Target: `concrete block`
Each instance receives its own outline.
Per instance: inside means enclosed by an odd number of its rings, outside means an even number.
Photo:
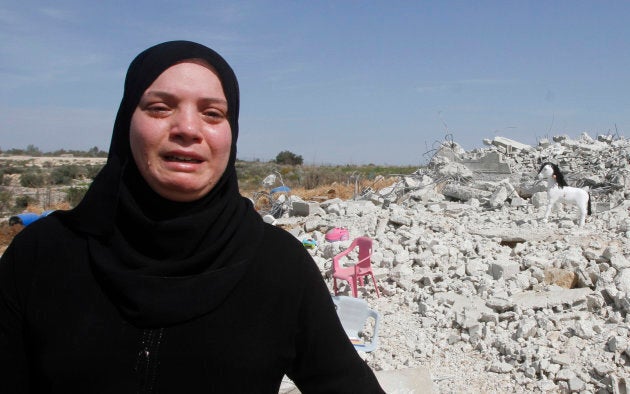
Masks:
[[[618,290],[627,293],[625,294],[630,294],[630,268],[624,268],[619,271],[614,280],[616,286]]]
[[[489,152],[484,156],[478,159],[471,159],[463,160],[462,163],[471,170],[475,172],[481,173],[502,174],[510,174],[511,170],[508,164],[504,160],[502,155],[497,152]]]
[[[389,218],[389,222],[394,224],[397,225],[411,226],[412,222],[411,218],[407,216],[398,214],[394,214]]]
[[[592,202],[591,206],[592,212],[592,214],[596,214],[601,213],[607,211],[611,209],[611,205],[610,202],[599,201],[597,202]]]
[[[512,197],[510,205],[516,207],[522,206],[526,206],[527,205],[527,201],[524,199],[520,197]]]
[[[519,264],[509,261],[496,261],[496,262],[490,262],[489,273],[496,280],[501,278],[505,279],[509,279],[513,277],[520,272],[520,268]]]
[[[385,371],[376,371],[375,374],[384,391],[390,394],[417,393],[431,393],[435,391],[435,388],[431,378],[430,371],[426,368],[419,367]]]
[[[309,216],[319,210],[323,211],[319,206],[319,204],[315,202],[295,201],[292,204],[292,210],[291,212],[293,216]]]
[[[504,362],[496,360],[490,365],[489,370],[489,371],[497,373],[510,373],[514,368],[510,363]]]
[[[585,384],[582,380],[577,377],[573,377],[568,380],[569,388],[572,392],[580,392],[585,388]]]
[[[473,198],[479,200],[489,197],[491,193],[487,191],[466,186],[455,184],[448,184],[443,187],[442,192],[444,196],[456,199],[462,201],[467,201],[473,199]]]
[[[502,186],[501,186],[493,192],[491,196],[489,198],[489,203],[491,207],[496,208],[502,206],[508,196],[508,191],[506,187]]]
[[[531,200],[532,204],[535,208],[539,208],[543,206],[546,206],[548,198],[546,192],[537,192],[532,195]]]
[[[570,289],[575,287],[578,281],[578,278],[575,272],[563,269],[551,267],[544,270],[544,282],[547,284],[554,284],[563,288]]]
[[[575,322],[574,331],[577,336],[583,339],[588,339],[592,338],[595,334],[592,321],[588,320],[579,320]]]
[[[512,300],[504,298],[498,297],[497,297],[489,299],[486,303],[486,307],[487,306],[498,312],[504,312],[506,311],[514,308],[514,304]]]
[[[473,174],[471,170],[465,165],[456,162],[452,162],[443,167],[438,170],[438,173],[443,176],[457,178],[455,179],[472,178]]]
[[[536,335],[538,326],[536,320],[532,318],[528,318],[530,319],[525,319],[520,322],[516,334],[517,338],[527,339]]]
[[[630,260],[626,259],[624,255],[620,253],[619,253],[612,255],[609,260],[611,264],[612,267],[619,271],[624,270],[628,268],[630,268]]]

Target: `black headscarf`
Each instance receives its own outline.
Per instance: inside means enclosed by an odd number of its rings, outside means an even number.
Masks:
[[[122,101],[115,122],[107,163],[97,176],[80,204],[75,209],[58,215],[68,226],[87,237],[92,270],[103,289],[127,320],[140,327],[163,327],[187,321],[211,311],[227,297],[253,262],[254,252],[262,240],[263,222],[248,200],[239,194],[235,166],[238,131],[239,93],[237,80],[231,68],[221,56],[205,46],[190,41],[172,41],[156,45],[139,54],[132,62],[127,73]],[[130,121],[142,95],[159,75],[174,64],[186,59],[203,59],[215,69],[221,81],[228,104],[228,120],[231,127],[232,141],[230,156],[225,172],[211,191],[199,200],[191,202],[174,202],[161,197],[151,189],[140,174],[131,153],[129,138]]]

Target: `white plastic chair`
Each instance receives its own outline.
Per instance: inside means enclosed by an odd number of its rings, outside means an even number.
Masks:
[[[346,333],[356,349],[366,352],[371,352],[377,349],[378,345],[378,333],[380,316],[378,312],[370,308],[365,300],[357,298],[345,296],[333,296],[332,299],[335,304],[337,313],[344,329]],[[371,319],[373,319],[372,336],[370,342],[366,342],[360,335],[369,325]]]

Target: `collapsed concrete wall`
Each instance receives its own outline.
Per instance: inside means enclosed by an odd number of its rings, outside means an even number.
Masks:
[[[472,171],[482,173],[503,174],[508,175],[512,172],[511,171],[509,164],[504,161],[503,155],[495,151],[491,151],[478,159],[468,159],[462,160],[462,163]]]
[[[332,257],[345,248],[354,237],[366,235],[374,239],[373,265],[383,297],[377,298],[368,284],[359,293],[383,315],[380,350],[363,356],[377,371],[431,365],[435,374],[447,374],[448,378],[435,379],[440,391],[530,392],[535,391],[574,392],[622,392],[630,387],[630,205],[627,179],[630,172],[630,143],[624,139],[590,138],[584,136],[575,141],[563,137],[530,149],[512,149],[510,153],[500,153],[494,144],[482,150],[439,156],[432,165],[408,176],[386,192],[376,191],[360,201],[331,200],[324,203],[297,204],[303,216],[286,216],[277,221],[299,239],[312,238],[318,245],[310,252],[330,285]],[[541,223],[546,194],[537,189],[535,176],[541,161],[557,161],[573,185],[591,185],[591,193],[609,207],[594,214],[582,228],[576,226],[576,213],[567,207],[554,213],[549,223]],[[478,168],[468,166],[474,157],[501,157],[511,170],[492,179],[480,177]],[[324,240],[326,230],[341,226],[350,229],[350,241],[330,243]],[[349,294],[347,285],[341,291]]]

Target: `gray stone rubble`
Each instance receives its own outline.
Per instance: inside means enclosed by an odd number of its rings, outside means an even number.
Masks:
[[[301,202],[295,197],[295,213],[277,220],[299,239],[312,238],[319,244],[311,252],[332,290],[331,259],[357,236],[367,235],[374,240],[373,266],[382,296],[377,299],[370,280],[358,292],[382,315],[379,349],[363,356],[377,372],[423,367],[430,369],[436,392],[539,392],[630,393],[630,202],[630,140],[601,135],[594,139],[585,134],[574,140],[561,135],[532,147],[502,138],[485,142],[486,146],[467,153],[454,143],[443,144],[427,167],[407,176],[400,176],[398,182],[387,190],[369,191],[353,200],[330,200],[323,203]],[[594,210],[583,228],[577,227],[577,210],[568,206],[553,212],[548,223],[541,223],[546,201],[545,185],[535,181],[539,164],[545,161],[558,163],[570,185],[590,188]],[[350,241],[329,243],[323,239],[326,230],[343,226],[350,230]],[[349,287],[341,285],[342,294],[349,294]]]

